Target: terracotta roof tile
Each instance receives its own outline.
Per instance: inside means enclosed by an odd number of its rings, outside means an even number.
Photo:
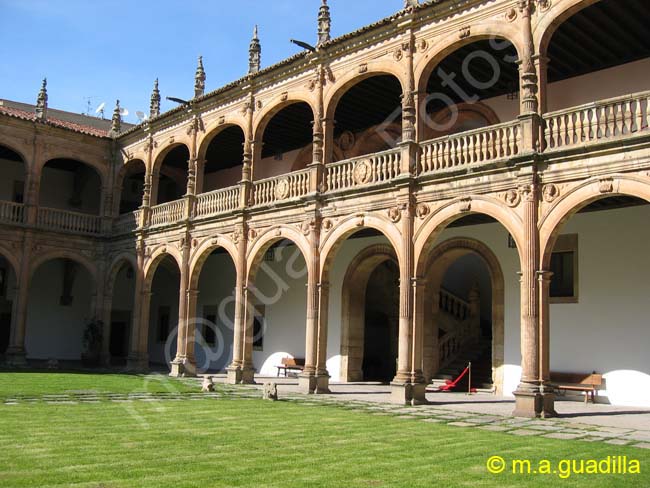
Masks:
[[[57,118],[49,117],[43,123],[56,127],[67,129],[79,133],[100,137],[108,137],[108,131],[89,126],[66,121]],[[0,114],[3,114],[24,120],[33,121],[38,121],[37,117],[35,113],[23,110],[17,108],[0,105]]]

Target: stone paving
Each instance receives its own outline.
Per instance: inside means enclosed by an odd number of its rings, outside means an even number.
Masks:
[[[650,449],[650,410],[624,408],[605,405],[585,405],[580,402],[556,402],[556,408],[561,417],[550,419],[536,419],[514,418],[510,415],[514,405],[513,400],[489,395],[468,395],[460,393],[432,393],[427,395],[430,404],[415,406],[389,404],[389,391],[385,385],[367,384],[331,384],[331,394],[321,395],[307,395],[299,393],[296,381],[282,378],[261,378],[258,385],[234,386],[223,384],[223,378],[215,377],[216,388],[214,392],[200,393],[200,380],[192,379],[184,380],[197,386],[197,392],[137,393],[122,394],[89,392],[70,392],[65,394],[34,396],[16,396],[0,398],[0,402],[6,406],[22,404],[42,403],[56,405],[81,404],[94,404],[104,402],[120,403],[193,400],[233,398],[261,398],[261,388],[264,381],[277,383],[280,400],[300,403],[305,406],[316,405],[326,405],[358,411],[365,411],[372,415],[392,416],[401,419],[444,424],[454,427],[500,432],[518,436],[534,436],[554,439],[575,440]]]

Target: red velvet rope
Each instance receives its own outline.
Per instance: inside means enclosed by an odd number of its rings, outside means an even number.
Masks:
[[[465,370],[453,381],[451,381],[447,380],[446,384],[438,388],[439,391],[448,391],[456,387],[457,383],[467,374],[469,370],[469,366],[465,368]]]

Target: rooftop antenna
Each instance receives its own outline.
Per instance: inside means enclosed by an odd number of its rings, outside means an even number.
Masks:
[[[93,100],[99,98],[98,96],[86,96],[88,97],[83,97],[83,99],[86,103],[86,109],[84,113],[83,114],[87,116],[90,116],[92,112]]]
[[[100,119],[104,120],[104,109],[106,105],[105,101],[104,103],[103,101],[97,108],[95,111],[95,114],[97,114],[102,118]],[[88,103],[89,103],[90,106],[90,100]]]

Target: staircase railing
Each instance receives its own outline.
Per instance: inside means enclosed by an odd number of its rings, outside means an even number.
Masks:
[[[468,343],[478,339],[477,335],[478,329],[476,326],[476,321],[478,317],[473,316],[471,304],[447,290],[441,289],[439,296],[439,311],[446,314],[456,323],[455,327],[439,340],[439,367],[442,368],[454,361],[465,345]]]

